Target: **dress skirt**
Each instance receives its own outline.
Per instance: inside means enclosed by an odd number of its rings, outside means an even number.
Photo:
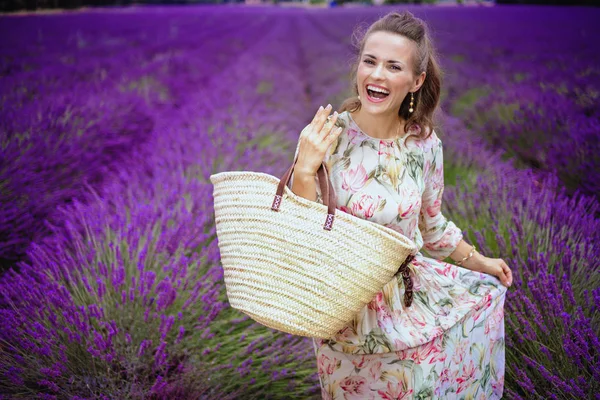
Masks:
[[[412,399],[501,399],[503,391],[505,367],[504,306],[506,287],[497,285],[459,321],[443,333],[426,343],[399,351],[371,354],[352,354],[336,350],[326,340],[312,339],[317,362],[322,398],[327,400]],[[457,266],[461,275],[478,274],[483,279],[499,283],[496,277],[467,270]]]

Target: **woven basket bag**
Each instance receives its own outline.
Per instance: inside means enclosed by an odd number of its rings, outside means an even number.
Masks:
[[[337,210],[335,194],[324,162],[318,170],[318,179],[325,204],[308,200],[292,192],[288,185],[297,157],[281,179],[265,173],[244,171],[222,172],[209,176],[214,188],[214,206],[216,230],[227,295],[230,305],[265,326],[295,335],[328,339],[352,321],[353,317],[389,282],[401,273],[405,283],[405,303],[408,307],[412,300],[412,286],[408,265],[418,250],[411,240],[391,229]]]

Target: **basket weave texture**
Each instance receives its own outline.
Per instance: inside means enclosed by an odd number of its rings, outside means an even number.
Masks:
[[[329,339],[353,320],[354,316],[393,278],[401,266],[418,251],[412,241],[396,231],[335,209],[335,223],[330,231],[323,228],[328,209],[326,205],[311,201],[293,193],[286,184],[284,188],[279,212],[270,208],[281,179],[265,173],[244,171],[230,171],[210,175],[213,184],[215,223],[227,295],[230,305],[267,327],[296,335]]]

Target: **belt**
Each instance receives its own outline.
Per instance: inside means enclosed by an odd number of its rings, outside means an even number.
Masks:
[[[411,254],[406,259],[402,264],[394,276],[401,274],[403,281],[405,290],[404,297],[404,303],[406,307],[410,307],[412,303],[413,297],[413,283],[408,265],[414,260],[415,256]]]

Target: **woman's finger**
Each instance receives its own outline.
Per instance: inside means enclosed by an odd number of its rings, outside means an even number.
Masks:
[[[508,280],[509,285],[512,285],[513,278],[511,269],[510,268],[503,260],[503,269],[506,276]]]
[[[334,142],[339,136],[341,133],[343,129],[342,127],[337,127],[331,132],[327,138],[328,140],[328,144],[330,144]]]
[[[336,110],[332,116],[328,117],[323,128],[320,133],[325,139],[331,132],[334,127],[339,115]]]
[[[501,259],[499,259],[499,264],[500,270],[498,276],[499,280],[503,283],[502,284],[508,287],[512,284],[512,276],[511,271],[507,264]]]
[[[321,114],[324,110],[323,106],[320,106],[316,113],[315,114],[310,124],[308,124],[312,127],[316,126],[318,120]]]
[[[508,278],[507,277],[503,269],[502,268],[498,275],[498,279],[500,280],[503,285],[508,286],[509,284]]]
[[[320,112],[316,122],[314,126],[313,127],[315,132],[318,134],[320,133],[325,123],[326,122],[332,107],[331,107],[330,103],[322,112]]]

